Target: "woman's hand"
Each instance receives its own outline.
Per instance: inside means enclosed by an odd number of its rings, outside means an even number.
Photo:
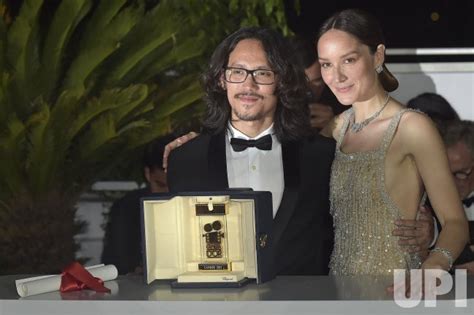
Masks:
[[[310,103],[309,105],[311,121],[311,127],[319,129],[322,129],[335,117],[332,107],[328,105],[320,103]]]
[[[166,173],[168,162],[168,157],[171,151],[176,148],[196,137],[200,134],[197,133],[192,131],[187,134],[177,138],[171,142],[166,145],[164,150],[163,157],[163,168]]]

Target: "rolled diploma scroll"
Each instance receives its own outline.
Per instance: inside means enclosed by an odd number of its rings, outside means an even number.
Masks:
[[[15,281],[18,294],[22,297],[24,297],[44,293],[56,291],[60,290],[61,280],[61,275],[47,275],[45,276],[41,276],[17,280]],[[106,281],[113,280],[117,278],[118,274],[117,268],[113,265],[107,265],[102,264],[86,267],[85,267],[94,277],[99,278],[105,282]]]

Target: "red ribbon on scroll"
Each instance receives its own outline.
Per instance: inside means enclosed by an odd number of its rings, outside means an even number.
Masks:
[[[110,289],[106,288],[103,284],[103,280],[96,278],[80,264],[77,262],[73,262],[64,269],[61,275],[61,281],[60,292],[67,292],[81,290],[86,289],[90,289],[99,292],[110,293]]]

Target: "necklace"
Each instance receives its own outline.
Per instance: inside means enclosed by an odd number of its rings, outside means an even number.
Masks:
[[[351,123],[352,121],[351,130],[354,134],[355,133],[359,132],[371,122],[379,116],[388,103],[390,97],[388,93],[387,94],[386,98],[381,108],[371,116],[361,122],[357,123],[355,121],[355,115],[352,116]]]

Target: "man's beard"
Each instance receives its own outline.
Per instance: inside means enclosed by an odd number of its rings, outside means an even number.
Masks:
[[[239,111],[239,109],[232,109],[233,115],[239,119],[237,120],[244,121],[256,121],[262,119],[264,116],[264,114],[260,112],[254,113],[245,113],[245,110],[252,107],[252,105],[243,105],[243,107],[242,111]],[[250,93],[239,93],[234,96],[238,101],[239,97],[246,95],[256,97],[262,99],[263,99],[263,96],[253,92],[248,92]]]
[[[260,120],[262,119],[264,115],[261,113],[260,112],[256,113],[245,113],[234,110],[233,109],[233,113],[236,118],[241,121],[255,121]]]

